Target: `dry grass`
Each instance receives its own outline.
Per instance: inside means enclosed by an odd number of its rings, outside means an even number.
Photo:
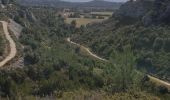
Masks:
[[[104,21],[106,19],[99,19],[85,18],[68,18],[64,21],[68,24],[69,24],[74,20],[76,20],[77,26],[78,27],[82,26],[80,25],[85,25],[86,26],[88,24],[100,22]]]

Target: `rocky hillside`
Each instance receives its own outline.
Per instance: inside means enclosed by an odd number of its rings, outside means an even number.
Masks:
[[[5,5],[12,3],[16,3],[16,0],[0,0],[0,4],[1,3]]]
[[[134,0],[130,1],[122,5],[117,13],[117,15],[118,17],[123,19],[124,18],[128,18],[126,17],[130,18],[137,19],[141,21],[146,25],[154,24],[158,24],[163,23],[170,24],[170,18],[169,20],[170,14],[170,1],[168,0],[139,0],[133,1]]]
[[[118,12],[116,13],[120,16],[118,17],[129,17],[136,18],[140,18],[146,14],[152,7],[153,2],[148,0],[145,1],[139,0],[135,1],[129,1],[121,6]]]
[[[17,0],[0,0],[0,18],[1,20],[5,20],[12,19],[23,26],[24,26],[28,23],[27,22],[28,21],[32,22],[35,22],[36,20],[36,18],[30,9],[26,7],[22,7],[19,5],[18,4]],[[25,20],[26,20],[28,20],[26,21]]]

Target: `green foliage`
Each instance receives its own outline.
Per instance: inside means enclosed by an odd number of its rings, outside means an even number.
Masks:
[[[4,43],[3,38],[4,37],[0,36],[0,56],[2,56],[4,52],[3,53],[4,49]]]
[[[108,90],[104,92],[111,94],[111,96],[113,92],[120,92],[116,95],[112,95],[117,99],[119,97],[120,99],[128,97],[131,98],[147,98],[145,94],[139,93],[141,76],[135,71],[136,61],[136,56],[138,61],[144,50],[149,50],[153,48],[155,49],[154,52],[146,54],[144,52],[143,57],[149,55],[156,57],[151,54],[155,53],[159,53],[156,55],[162,59],[170,58],[167,56],[161,56],[160,51],[166,55],[169,48],[165,48],[169,42],[168,40],[164,41],[165,34],[158,39],[157,34],[156,37],[153,31],[146,28],[142,28],[135,26],[131,26],[123,27],[115,31],[117,20],[113,24],[109,19],[109,25],[106,26],[107,29],[103,28],[104,25],[88,26],[96,30],[86,29],[83,25],[80,29],[75,27],[76,23],[74,22],[70,25],[65,24],[63,18],[60,16],[56,15],[56,9],[51,8],[47,9],[45,8],[39,9],[35,8],[30,8],[29,11],[35,16],[36,20],[31,22],[27,17],[19,15],[15,15],[15,20],[21,23],[24,27],[24,28],[20,37],[19,40],[24,46],[24,68],[19,69],[4,70],[0,72],[0,96],[7,97],[11,99],[17,100],[21,97],[33,95],[42,97],[50,95],[62,97],[65,92],[69,91],[73,91],[73,92],[82,88],[86,90],[93,90],[96,92],[102,90]],[[65,38],[71,35],[76,32],[80,33],[85,31],[88,35],[82,34],[84,39],[95,52],[109,59],[113,53],[113,64],[103,62],[93,59],[82,53],[81,48],[76,47],[66,42]],[[134,95],[131,95],[135,92],[130,93],[130,88],[133,91],[138,92]],[[147,34],[148,30],[152,33],[153,37]],[[159,41],[163,41],[164,46],[160,46]],[[123,49],[130,45],[132,47],[132,52],[129,48]],[[113,29],[115,32],[113,37],[112,33]],[[168,59],[162,63],[168,63]],[[161,92],[165,91],[162,87]],[[140,29],[140,31],[135,31],[136,29]],[[144,97],[140,97],[141,94]],[[144,33],[144,35],[139,33]],[[94,33],[89,35],[89,33]],[[141,46],[141,48],[136,48]],[[106,32],[106,30],[110,30]],[[137,41],[134,43],[133,41]]]
[[[87,57],[77,53],[81,51],[73,47],[65,41],[65,38],[73,33],[75,26],[69,25],[64,24],[63,18],[56,16],[56,12],[54,12],[51,9],[47,11],[43,9],[39,11],[37,10],[31,9],[38,20],[35,22],[29,22],[24,28],[20,37],[20,41],[24,46],[24,62],[25,68],[23,69],[10,70],[10,73],[6,73],[10,78],[10,83],[12,84],[7,91],[3,90],[6,88],[4,83],[0,84],[4,89],[0,90],[6,94],[0,96],[9,96],[11,99],[13,96],[9,91],[12,91],[12,93],[22,95],[20,96],[29,95],[40,95],[38,96],[54,95],[54,93],[59,91],[63,92],[69,90],[73,90],[81,87],[88,89],[95,89],[102,88],[104,84],[103,78],[99,75],[93,73],[93,68],[101,66],[99,62],[95,62],[94,60],[89,58],[84,58]],[[14,86],[18,87],[18,91],[13,90]],[[29,19],[22,18],[23,21],[24,19],[26,23]],[[47,12],[45,14],[39,12]],[[3,78],[6,80],[8,77]],[[20,19],[21,17],[17,18]]]
[[[75,28],[77,24],[76,21],[77,20],[73,20],[71,23],[71,25],[74,29]]]
[[[0,28],[1,28],[0,35],[0,56],[2,56],[4,52],[5,44],[5,39],[4,38],[3,27],[1,23]]]
[[[133,79],[136,79],[135,76],[136,78],[135,73],[136,75],[135,70],[135,59],[133,53],[131,53],[127,48],[126,50],[125,48],[124,53],[116,53],[114,59],[115,73],[114,77],[115,75],[115,82],[116,82],[118,86],[115,86],[123,90],[125,90],[131,87],[132,85],[133,83],[134,85]]]
[[[151,84],[145,85],[141,82],[142,78],[142,74],[134,70],[145,71],[143,72],[155,75],[166,80],[170,80],[169,67],[169,57],[170,59],[169,52],[169,39],[170,35],[168,34],[170,27],[162,25],[156,26],[155,25],[146,27],[142,25],[139,19],[134,23],[130,23],[128,19],[126,19],[127,23],[122,20],[118,20],[114,18],[114,17],[106,21],[101,24],[95,24],[87,26],[84,32],[79,35],[79,33],[73,36],[73,41],[76,41],[78,43],[83,44],[89,47],[99,55],[104,58],[113,60],[113,65],[108,65],[106,71],[104,75],[106,77],[104,88],[108,91],[112,92],[129,91],[128,89],[131,88],[135,89],[135,91],[139,91],[141,87],[146,89],[142,89],[158,95],[162,98],[169,98],[169,94],[165,94],[163,95],[159,93],[167,91],[165,88],[160,88],[155,85]],[[130,46],[133,53],[128,51],[124,50],[124,47],[127,47]],[[115,57],[111,56],[115,53]],[[133,21],[136,19],[132,19]]]
[[[142,26],[139,22],[138,24],[124,25],[123,22],[120,26],[120,21],[114,18],[112,18],[102,24],[95,24],[88,27],[85,32],[80,35],[76,35],[74,41],[77,41],[79,43],[88,45],[94,51],[99,55],[105,58],[109,59],[111,54],[115,51],[122,51],[123,47],[126,46],[130,45],[132,48],[137,59],[136,61],[138,69],[143,69],[148,71],[149,73],[153,73],[159,76],[160,77],[165,76],[164,79],[169,79],[169,61],[168,63],[169,55],[169,43],[170,45],[169,40],[170,35],[168,34],[170,30],[169,26],[152,26],[148,27]]]
[[[108,67],[107,71],[106,71],[109,76],[112,79],[106,84],[110,84],[111,87],[110,88],[112,92],[128,91],[130,89],[134,88],[134,89],[138,87],[139,89],[140,85],[141,78],[142,76],[136,71],[135,66],[136,68],[136,62],[135,62],[136,60],[134,56],[134,55],[129,47],[125,47],[123,51],[124,52],[115,52],[112,59],[113,59],[113,65],[109,67]]]

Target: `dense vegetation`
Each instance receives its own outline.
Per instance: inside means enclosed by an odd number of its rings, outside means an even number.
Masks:
[[[67,90],[77,89],[81,87],[87,89],[87,88],[91,89],[95,89],[100,88],[104,85],[103,80],[100,75],[93,73],[93,69],[98,68],[102,68],[105,64],[94,59],[85,56],[79,53],[79,48],[73,48],[65,41],[65,37],[73,32],[75,26],[71,25],[65,25],[62,17],[57,17],[53,11],[47,10],[49,11],[40,9],[45,13],[34,13],[37,18],[36,22],[32,22],[26,23],[24,30],[23,28],[23,33],[20,38],[20,42],[25,46],[24,53],[24,62],[25,68],[21,69],[17,69],[9,71],[5,70],[1,70],[0,76],[1,96],[5,97],[8,96],[14,99],[18,99],[16,95],[21,96],[25,96],[34,95],[43,96],[50,95],[55,93],[58,95]],[[19,23],[24,20],[24,24],[28,20],[18,16],[17,15]],[[36,9],[33,11],[37,12]]]
[[[35,96],[42,97],[51,96],[55,98],[59,98],[65,100],[82,100],[95,99],[126,100],[134,100],[138,99],[145,100],[157,100],[162,99],[166,100],[170,99],[167,88],[163,87],[158,87],[153,83],[149,81],[148,77],[136,71],[136,67],[139,63],[137,62],[141,56],[142,53],[138,53],[141,51],[152,49],[150,46],[140,44],[136,44],[135,39],[143,36],[149,37],[146,31],[150,31],[150,28],[142,27],[138,26],[139,24],[125,26],[121,27],[122,23],[116,21],[118,20],[113,18],[100,25],[96,24],[91,26],[87,28],[84,27],[76,28],[76,23],[74,22],[70,25],[65,24],[63,18],[58,14],[58,10],[53,8],[32,8],[18,7],[17,10],[12,10],[12,17],[10,11],[5,13],[5,15],[12,18],[17,22],[21,24],[24,28],[20,37],[18,41],[24,46],[23,54],[24,60],[24,67],[22,68],[2,69],[0,72],[0,96],[5,98],[9,98],[13,100],[20,100],[18,99],[30,100],[35,99]],[[79,47],[69,44],[66,40],[67,37],[76,35],[79,37],[74,39],[91,47],[97,53],[103,56],[103,57],[110,58],[110,63],[100,61],[94,58],[89,56]],[[165,27],[157,28],[153,27],[158,33],[158,30],[164,30]],[[141,31],[135,29],[143,29],[143,34],[134,34]],[[140,50],[136,49],[139,45],[141,46]],[[162,50],[166,50],[163,46]],[[114,36],[112,33],[114,30]],[[88,40],[90,42],[85,42]],[[126,38],[131,37],[133,38]],[[115,40],[111,39],[114,38]]]
[[[170,59],[170,33],[169,35],[170,28],[166,20],[166,23],[160,19],[159,15],[152,15],[157,13],[157,10],[153,10],[147,12],[147,10],[144,12],[139,12],[137,9],[138,14],[141,13],[141,14],[142,15],[138,16],[134,13],[129,13],[122,15],[123,13],[121,12],[131,12],[131,10],[137,10],[133,8],[129,9],[122,9],[121,7],[119,12],[118,10],[118,15],[113,16],[111,19],[101,24],[97,24],[90,26],[80,35],[74,39],[76,41],[88,46],[94,50],[92,51],[94,51],[105,58],[110,59],[115,50],[117,51],[121,51],[123,47],[127,45],[131,45],[132,49],[134,52],[137,59],[136,61],[139,69],[146,70],[148,74],[149,73],[157,76],[167,80],[170,80],[170,72],[169,74],[170,69],[169,65],[170,65],[169,61]],[[129,5],[141,3],[146,1],[136,1],[135,3],[128,2],[128,3],[123,5],[123,7],[125,7],[129,8]],[[168,15],[166,9],[161,11],[162,13],[166,13]],[[145,9],[145,5],[141,6],[138,7],[144,9]],[[152,18],[147,23],[145,19],[149,19],[147,18]],[[151,6],[152,8],[156,8],[155,6]],[[158,4],[156,3],[151,3],[156,5]],[[157,18],[155,17],[151,17],[153,16],[157,16]],[[155,21],[154,22],[150,21],[151,20]],[[154,1],[157,2],[161,2],[159,1]],[[148,17],[148,12],[149,12],[149,16]],[[140,16],[144,16],[143,18]],[[158,8],[160,8],[159,5]],[[144,15],[147,14],[147,16]]]
[[[2,24],[0,24],[1,29],[0,34],[0,57],[4,56],[3,55],[5,46],[4,43],[5,43],[4,34],[2,29],[2,27],[3,29]],[[1,59],[2,58],[0,58],[0,59]]]
[[[169,31],[169,27],[161,27],[163,26],[155,27],[144,27],[136,25],[131,25],[122,27],[118,29],[117,30],[115,25],[113,25],[109,30],[107,26],[107,30],[105,29],[105,25],[101,25],[101,26],[97,25],[91,26],[91,28],[82,34],[80,38],[76,36],[75,40],[78,39],[80,40],[76,41],[86,45],[87,45],[91,48],[97,53],[105,58],[109,59],[114,52],[115,50],[119,51],[123,48],[122,47],[127,45],[131,45],[133,50],[134,51],[137,58],[138,67],[146,70],[150,73],[155,74],[159,76],[161,76],[168,80],[170,75],[169,70],[170,72],[169,63],[169,49]],[[96,27],[101,27],[97,30]],[[95,38],[93,37],[98,36]],[[86,40],[88,39],[89,41]]]
[[[0,4],[1,3],[5,5],[9,4],[10,3],[16,3],[16,0],[0,0]]]

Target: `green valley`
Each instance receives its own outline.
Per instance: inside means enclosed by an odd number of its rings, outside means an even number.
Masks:
[[[170,2],[167,0],[153,0],[149,1],[145,0],[132,0],[121,3],[117,3],[100,0],[96,0],[84,3],[76,3],[72,2],[48,0],[47,1],[41,0],[31,1],[9,0],[5,1],[1,0],[0,13],[0,21],[2,21],[8,25],[4,30],[2,25],[0,25],[0,57],[4,54],[4,58],[0,59],[0,63],[12,53],[16,57],[11,57],[2,67],[0,70],[0,100],[169,100],[170,98],[170,44],[169,37],[170,39],[169,14],[169,6]],[[87,19],[79,22],[73,20],[66,22],[67,19],[83,19],[82,16],[88,17]],[[6,43],[6,42],[10,36],[13,42]],[[13,45],[16,45],[16,52],[14,52]],[[9,33],[5,38],[4,32]],[[91,20],[100,20],[93,23]],[[6,44],[10,50],[5,49]],[[103,16],[107,16],[107,18],[103,20]],[[81,6],[77,6],[77,4],[81,4]],[[10,52],[6,54],[3,52]]]

